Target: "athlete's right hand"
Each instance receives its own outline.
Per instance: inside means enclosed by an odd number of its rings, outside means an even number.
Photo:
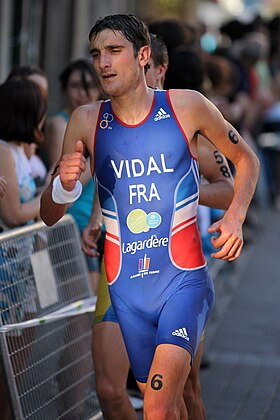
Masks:
[[[83,230],[82,235],[82,239],[81,247],[84,253],[89,256],[94,257],[99,256],[99,254],[97,250],[97,242],[100,236],[101,232],[101,224],[96,222],[97,223],[87,225],[87,227]]]
[[[221,259],[227,261],[232,261],[239,257],[244,244],[243,237],[242,228],[242,224],[234,214],[230,215],[226,212],[223,218],[215,222],[209,227],[208,232],[211,233],[217,233],[220,235],[218,237],[212,236],[211,241],[214,248],[217,249],[217,252],[211,254],[211,258]]]
[[[63,188],[68,191],[72,191],[80,177],[82,172],[84,172],[86,168],[86,160],[83,154],[83,145],[82,141],[78,140],[76,144],[74,153],[71,153],[63,155],[59,165],[59,170],[60,178]]]

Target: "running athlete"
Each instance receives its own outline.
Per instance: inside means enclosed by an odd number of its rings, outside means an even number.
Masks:
[[[130,420],[137,419],[136,413],[133,408],[126,390],[127,378],[129,367],[129,362],[118,323],[111,304],[104,267],[102,265],[102,273],[99,284],[93,330],[92,349],[95,371],[95,381],[97,394],[104,418],[112,420],[120,418]],[[200,136],[197,143],[197,153],[200,171],[210,184],[202,183],[200,190],[200,204],[208,205],[209,198],[213,205],[213,197],[217,196],[223,209],[227,209],[230,204],[233,194],[233,181],[227,161],[216,148],[208,141]],[[194,420],[204,420],[206,415],[201,395],[199,376],[199,372],[203,348],[203,334],[197,349],[191,371],[184,388],[184,400],[190,417]],[[163,89],[164,80],[168,65],[168,55],[166,46],[160,38],[151,35],[151,56],[149,62],[149,68],[145,75],[148,87]],[[102,215],[96,202],[89,224],[83,233],[82,248],[87,255],[96,257],[95,244],[100,234],[100,227],[102,223]],[[217,191],[214,196],[213,185]]]
[[[66,131],[61,160],[51,183],[42,196],[41,216],[47,225],[54,225],[65,213],[68,203],[75,200],[82,191],[78,180],[86,165],[84,153],[88,153],[91,159],[91,169],[95,172],[102,211],[106,223],[105,264],[112,304],[121,328],[133,373],[144,396],[144,419],[188,419],[183,399],[183,391],[203,329],[213,305],[214,295],[213,286],[202,251],[196,220],[199,190],[197,160],[190,148],[200,133],[207,138],[234,164],[236,173],[233,201],[221,220],[212,225],[211,232],[217,232],[221,235],[211,241],[217,250],[211,257],[231,261],[239,257],[243,245],[242,226],[256,186],[259,170],[259,160],[240,135],[222,116],[215,106],[199,93],[186,90],[155,91],[147,87],[144,72],[150,56],[150,39],[147,27],[133,15],[111,15],[97,21],[90,32],[90,52],[102,86],[110,100],[80,107],[73,112]]]
[[[95,381],[97,394],[104,418],[112,420],[117,419],[130,420],[137,419],[136,413],[132,405],[126,390],[129,367],[129,361],[122,337],[119,325],[114,312],[112,309],[104,267],[102,266],[101,276],[98,289],[97,302],[94,320],[92,346],[92,351],[95,370]],[[160,39],[155,36],[151,36],[151,55],[149,61],[149,68],[145,75],[147,84],[149,87],[162,89],[166,72],[168,65],[168,55],[166,46]],[[89,237],[89,248],[86,246],[86,254],[90,256],[97,254],[93,250],[94,243],[91,241],[100,234],[99,228],[102,223],[102,216],[99,212],[100,206],[93,213],[90,222],[83,235],[87,235],[88,230],[91,237],[93,226],[94,238]]]

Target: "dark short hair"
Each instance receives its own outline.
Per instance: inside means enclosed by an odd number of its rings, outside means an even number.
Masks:
[[[43,139],[43,135],[39,127],[39,125],[43,118],[46,112],[46,101],[38,85],[30,79],[20,77],[18,78],[11,78],[0,85],[0,138],[8,142],[11,141],[17,141],[30,144],[31,143],[35,143],[39,144]]]
[[[201,92],[203,88],[204,72],[202,60],[198,52],[194,49],[187,47],[182,46],[175,49],[171,52],[170,57],[170,65],[166,75],[165,84],[165,89],[189,89],[196,90]]]
[[[129,14],[116,14],[106,16],[97,20],[95,24],[90,31],[89,36],[90,41],[97,36],[97,34],[106,29],[109,29],[113,31],[117,31],[121,32],[128,41],[133,44],[134,53],[135,57],[136,57],[140,48],[146,45],[150,46],[151,44],[149,31],[145,23],[139,20],[135,15]]]
[[[168,53],[166,45],[162,39],[158,36],[154,34],[150,34],[151,40],[151,58],[152,58],[155,65],[155,66],[162,65],[167,65],[168,67],[169,62]]]
[[[163,19],[151,22],[149,25],[149,29],[151,33],[157,34],[165,43],[168,51],[170,55],[171,50],[177,47],[185,44],[185,34],[183,24],[181,20],[169,18],[167,19]]]
[[[79,59],[69,63],[59,75],[59,79],[62,91],[66,90],[69,79],[72,73],[77,70],[80,71],[81,77],[81,81],[86,92],[88,93],[88,87],[86,79],[86,75],[87,73],[92,77],[93,81],[97,88],[100,88],[100,86],[98,78],[96,73],[90,61],[89,61],[85,59]]]
[[[42,77],[45,78],[47,83],[48,83],[48,79],[46,74],[40,67],[33,65],[18,65],[20,66],[15,66],[10,72],[8,75],[6,80],[9,80],[13,78],[25,78],[29,79],[31,77],[29,76],[37,75]],[[40,84],[40,88],[44,97],[44,100],[47,101],[48,97],[48,93],[44,88],[43,90]]]
[[[34,65],[21,65],[13,68],[10,72],[7,78],[7,80],[8,80],[15,77],[26,77],[26,78],[32,75],[36,74],[46,78],[47,80],[47,76],[46,74],[41,68]]]

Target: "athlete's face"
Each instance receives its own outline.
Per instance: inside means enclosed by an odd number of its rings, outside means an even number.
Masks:
[[[133,45],[123,36],[121,32],[105,29],[92,39],[90,46],[90,51],[92,58],[94,67],[99,77],[103,89],[108,96],[120,96],[135,88],[140,79],[144,80],[144,67],[148,62],[150,50],[148,46],[140,48],[136,59],[134,55]]]

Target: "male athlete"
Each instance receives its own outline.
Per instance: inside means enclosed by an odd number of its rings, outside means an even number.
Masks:
[[[131,420],[138,418],[129,399],[126,389],[129,362],[118,323],[111,305],[105,271],[102,264],[101,276],[98,291],[93,330],[92,349],[95,371],[96,390],[104,418],[112,420],[116,419]],[[200,172],[211,184],[201,183],[199,203],[206,205],[216,197],[219,201],[219,206],[225,210],[229,207],[233,194],[233,181],[227,161],[214,147],[210,142],[200,136],[197,143],[197,154]],[[205,420],[206,416],[205,409],[201,396],[199,372],[203,348],[203,338],[202,336],[197,349],[191,371],[184,388],[184,400],[186,404],[189,416],[193,420]],[[160,38],[151,35],[151,55],[149,61],[149,68],[145,75],[148,87],[163,89],[164,80],[168,65],[168,55],[166,46]],[[99,207],[95,201],[94,211],[87,227],[83,233],[82,249],[90,256],[96,256],[95,246],[100,233],[100,227],[102,223],[102,215]]]
[[[196,220],[199,190],[197,159],[192,150],[199,133],[210,140],[234,164],[236,172],[233,200],[225,215],[212,229],[221,235],[212,241],[217,251],[211,256],[229,261],[239,257],[243,245],[242,226],[256,186],[259,170],[258,159],[236,130],[225,120],[215,106],[199,93],[186,90],[154,91],[146,86],[144,71],[150,57],[150,37],[146,26],[133,15],[111,15],[97,21],[90,32],[90,52],[102,86],[110,100],[77,108],[73,113],[66,131],[59,168],[42,197],[41,216],[47,225],[53,225],[64,215],[68,203],[76,200],[81,191],[79,178],[86,165],[84,153],[88,153],[97,179],[100,202],[106,225],[105,256],[106,272],[112,304],[121,328],[133,373],[144,396],[144,419],[188,419],[183,399],[183,391],[203,329],[213,305],[214,295],[213,286],[202,251]]]

